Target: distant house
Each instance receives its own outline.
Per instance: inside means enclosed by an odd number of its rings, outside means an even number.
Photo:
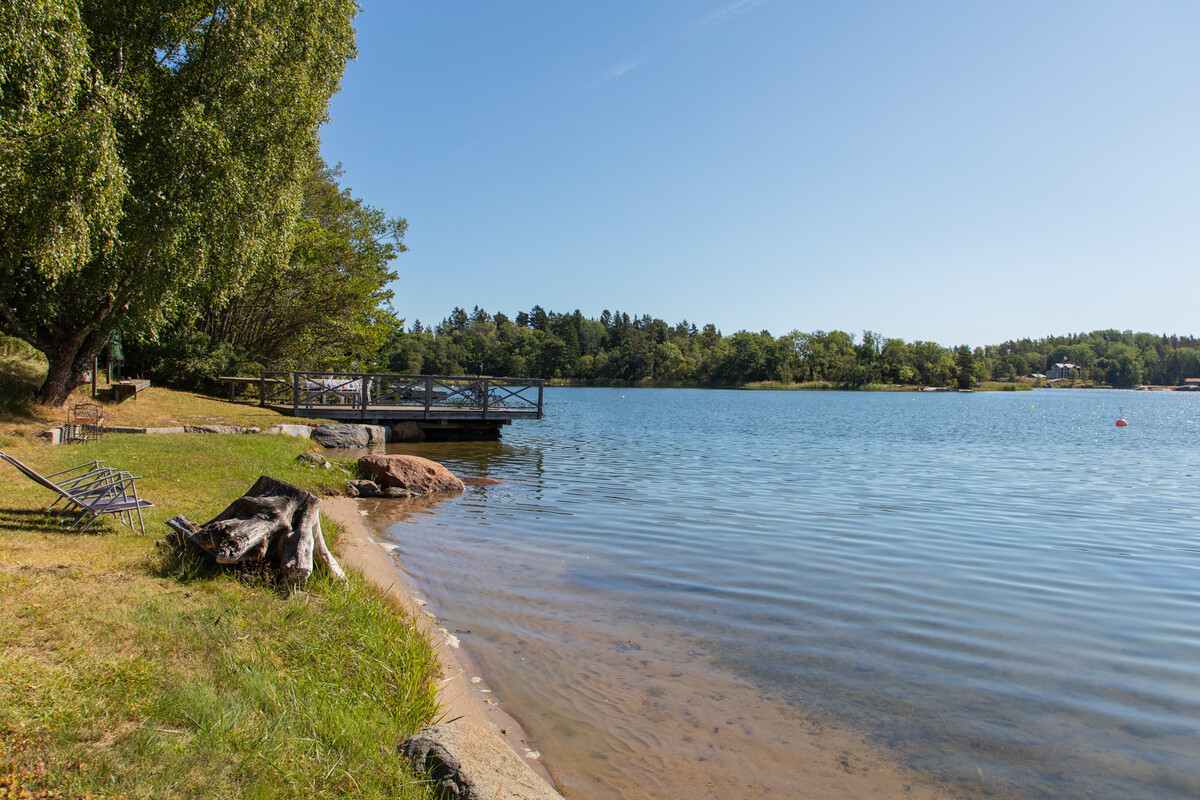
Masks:
[[[1048,378],[1051,380],[1076,379],[1081,377],[1081,367],[1067,362],[1055,363],[1048,372]]]
[[[1200,391],[1200,378],[1187,378],[1179,388],[1183,390],[1194,391]]]

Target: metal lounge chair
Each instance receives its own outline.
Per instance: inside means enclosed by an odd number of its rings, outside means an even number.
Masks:
[[[138,478],[127,472],[104,466],[98,460],[47,476],[42,475],[8,454],[0,450],[0,459],[7,462],[33,481],[60,496],[45,510],[49,511],[60,502],[64,503],[64,510],[69,507],[79,514],[67,529],[72,529],[84,522],[79,532],[84,531],[102,515],[110,513],[132,528],[132,513],[136,511],[141,532],[145,534],[142,509],[153,507],[153,503],[138,497],[135,483]],[[58,477],[58,483],[51,479]]]

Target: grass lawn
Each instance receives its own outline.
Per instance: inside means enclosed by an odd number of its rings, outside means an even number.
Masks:
[[[299,466],[295,457],[313,445],[307,440],[261,435],[110,435],[97,442],[50,448],[29,438],[53,413],[29,412],[10,402],[0,429],[0,447],[45,474],[96,458],[141,476],[138,492],[157,505],[146,516],[147,537],[106,517],[84,535],[71,533],[43,510],[55,497],[0,463],[0,798],[319,798],[323,797],[426,798],[430,795],[396,751],[397,743],[435,718],[436,659],[427,640],[387,601],[355,574],[347,586],[315,574],[303,591],[289,594],[261,577],[231,575],[173,555],[155,543],[167,533],[162,521],[179,513],[205,523],[264,473],[318,492],[343,482],[345,474]],[[258,422],[260,410],[158,388],[120,406],[129,426],[211,421],[264,426],[285,420],[275,414]],[[325,522],[326,537],[334,540],[338,528]]]

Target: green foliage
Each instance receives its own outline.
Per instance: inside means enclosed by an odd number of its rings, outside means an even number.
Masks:
[[[956,384],[959,389],[969,389],[973,387],[975,382],[975,359],[970,347],[966,345],[959,345],[955,350],[955,372]]]
[[[1127,387],[1144,381],[1175,385],[1187,377],[1200,377],[1200,342],[1195,339],[1102,331],[1091,334],[1014,342],[972,349],[964,345],[952,350],[930,341],[907,342],[865,330],[860,338],[843,331],[791,332],[775,339],[770,332],[739,331],[727,337],[710,324],[701,328],[684,321],[672,326],[659,319],[604,310],[598,319],[586,319],[578,310],[564,315],[535,306],[531,312],[492,315],[477,306],[469,313],[458,307],[440,324],[429,329],[418,321],[407,331],[393,330],[378,359],[382,368],[402,374],[456,374],[477,372],[514,377],[536,377],[574,382],[691,385],[764,385],[819,384],[850,388],[896,385],[961,386],[1023,380],[1057,362],[1069,361],[1082,367],[1084,379]]]
[[[314,155],[302,185],[301,215],[294,228],[291,250],[284,263],[265,262],[250,272],[239,291],[216,285],[207,287],[205,302],[180,311],[174,325],[164,334],[134,340],[129,350],[128,369],[148,374],[164,384],[192,388],[215,388],[218,375],[255,375],[262,369],[371,369],[383,343],[399,325],[389,309],[393,293],[386,286],[397,277],[389,263],[405,248],[402,240],[407,224],[404,219],[387,217],[338,186],[339,169],[331,169]]]
[[[198,0],[18,0],[0,9],[0,326],[46,353],[50,367],[40,395],[44,403],[61,404],[119,323],[138,331],[157,331],[181,308],[197,301],[197,286],[239,289],[256,268],[287,260],[300,201],[300,184],[347,57],[352,57],[354,0],[234,0],[215,4]]]
[[[131,359],[125,366],[127,372],[151,376],[156,384],[195,390],[212,392],[224,385],[217,381],[217,376],[250,374],[263,370],[262,364],[249,361],[228,342],[214,342],[209,334],[187,327],[165,330],[158,338],[148,342],[134,344],[130,348]]]

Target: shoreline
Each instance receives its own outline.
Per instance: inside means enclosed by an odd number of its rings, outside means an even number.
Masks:
[[[360,512],[359,504],[354,498],[327,496],[322,499],[322,511],[328,519],[341,525],[344,534],[339,540],[339,558],[343,568],[353,568],[404,609],[418,629],[432,644],[444,674],[437,686],[437,697],[442,714],[437,723],[463,719],[488,731],[506,745],[556,791],[561,791],[551,770],[541,757],[522,723],[494,699],[484,677],[465,652],[458,648],[457,638],[444,628],[438,626],[436,617],[424,608],[424,603],[407,577],[400,559],[388,551],[388,546],[378,540]]]

